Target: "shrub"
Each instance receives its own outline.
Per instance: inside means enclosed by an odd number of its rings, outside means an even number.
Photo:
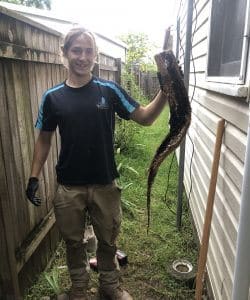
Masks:
[[[137,129],[136,124],[133,122],[128,122],[116,116],[116,120],[115,141],[115,150],[119,149],[119,151],[123,151],[127,150],[133,141],[133,139]],[[122,85],[124,88],[131,96],[133,98],[142,104],[144,104],[148,102],[148,101],[143,95],[140,89],[136,83],[133,75],[125,71],[124,71],[122,75]]]

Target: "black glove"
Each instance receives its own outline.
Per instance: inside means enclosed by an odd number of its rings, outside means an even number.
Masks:
[[[34,177],[30,177],[28,183],[26,191],[26,195],[30,202],[36,206],[40,206],[41,204],[41,199],[38,197],[36,195],[37,189],[38,191],[39,183],[38,178]]]

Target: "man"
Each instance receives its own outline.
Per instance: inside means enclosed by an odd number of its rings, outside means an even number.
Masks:
[[[88,212],[98,241],[97,254],[97,259],[99,274],[99,299],[124,300],[132,299],[128,292],[122,289],[119,282],[119,269],[115,258],[116,250],[116,240],[120,229],[121,217],[120,191],[115,184],[115,180],[118,176],[114,158],[113,141],[115,119],[115,112],[124,119],[130,119],[142,125],[151,125],[160,113],[166,102],[166,98],[162,91],[158,93],[151,103],[144,107],[141,106],[124,91],[120,86],[113,82],[94,77],[91,72],[97,56],[97,48],[94,35],[90,32],[82,28],[74,28],[66,35],[62,49],[63,55],[67,65],[68,75],[66,81],[48,90],[43,97],[36,125],[40,132],[35,145],[31,174],[26,192],[28,199],[35,205],[40,206],[41,200],[35,195],[38,188],[38,178],[49,152],[53,135],[58,125],[61,138],[61,149],[58,163],[56,169],[59,186],[54,202],[54,207],[57,225],[66,244],[67,263],[72,283],[71,294],[63,296],[59,299],[67,299],[82,300],[87,299],[86,291],[89,279],[89,275],[86,269],[88,264],[85,246],[82,242],[85,223],[86,209]]]

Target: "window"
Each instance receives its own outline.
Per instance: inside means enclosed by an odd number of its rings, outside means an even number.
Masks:
[[[216,81],[228,83],[244,83],[247,55],[249,27],[248,20],[248,0],[212,0],[210,23],[209,45],[207,79],[212,81]]]

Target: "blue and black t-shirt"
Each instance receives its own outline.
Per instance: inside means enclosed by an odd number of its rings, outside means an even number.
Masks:
[[[114,156],[113,138],[115,123],[115,112],[123,119],[129,119],[131,113],[140,105],[135,101],[120,86],[113,82],[93,77],[87,85],[79,88],[74,88],[67,86],[65,82],[58,85],[50,89],[44,94],[40,108],[36,124],[36,128],[46,131],[54,131],[58,126],[61,139],[61,149],[58,162],[56,167],[58,183],[66,185],[101,184],[108,184],[118,177]]]

